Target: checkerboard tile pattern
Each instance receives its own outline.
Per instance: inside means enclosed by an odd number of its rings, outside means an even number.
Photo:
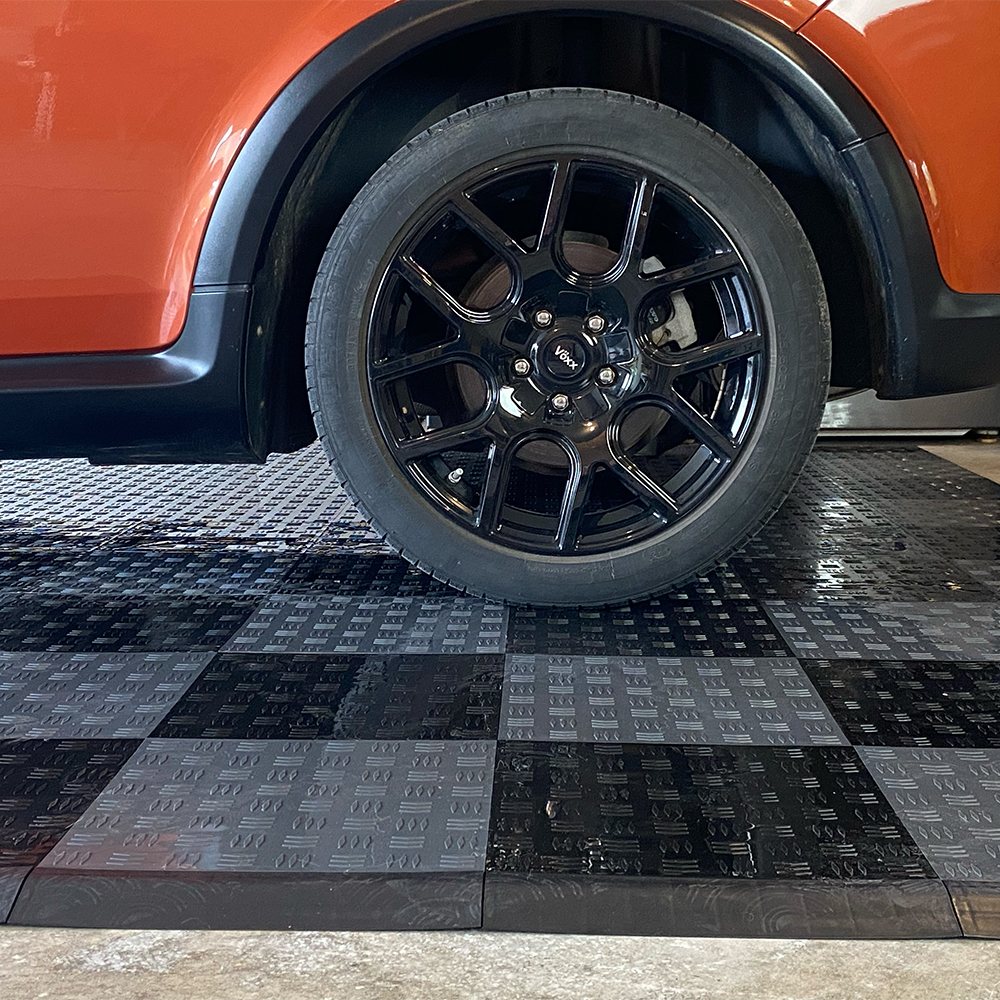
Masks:
[[[851,936],[1000,935],[1000,582],[1000,488],[919,450],[817,449],[788,504],[729,564],[669,595],[606,610],[519,608],[458,594],[394,555],[358,515],[316,447],[257,468],[93,469],[81,462],[5,463],[0,475],[0,919],[29,924],[244,927],[492,927],[512,929]]]

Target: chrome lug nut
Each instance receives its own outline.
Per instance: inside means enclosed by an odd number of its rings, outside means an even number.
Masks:
[[[603,317],[598,314],[593,314],[586,319],[586,326],[589,331],[596,334],[600,333],[605,329],[606,323]]]
[[[531,371],[532,367],[529,360],[522,358],[518,358],[513,363],[513,369],[516,375],[521,376],[527,376]]]
[[[570,398],[565,394],[560,393],[552,396],[550,400],[550,405],[553,410],[557,412],[564,412],[570,407]]]
[[[610,385],[614,383],[616,379],[616,372],[611,367],[606,367],[599,370],[597,378],[602,385]]]
[[[543,309],[539,309],[534,315],[533,319],[536,326],[544,328],[549,326],[553,321],[553,315],[549,310]]]

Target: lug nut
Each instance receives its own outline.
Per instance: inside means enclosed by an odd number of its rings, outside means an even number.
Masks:
[[[606,323],[603,317],[598,314],[593,314],[586,319],[586,326],[589,331],[596,334],[600,333],[605,329]]]
[[[534,314],[534,323],[539,327],[548,327],[553,321],[553,315],[549,310],[541,309]]]
[[[614,383],[616,379],[616,373],[613,368],[606,367],[599,370],[597,378],[602,385],[610,385]]]
[[[516,375],[521,376],[527,376],[531,371],[531,364],[527,359],[519,358],[513,362],[513,369]]]
[[[570,407],[570,400],[568,396],[562,393],[551,396],[550,403],[552,409],[557,412],[564,412]]]

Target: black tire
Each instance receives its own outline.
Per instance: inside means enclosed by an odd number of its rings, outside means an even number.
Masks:
[[[310,305],[306,346],[307,379],[317,430],[333,466],[376,529],[409,561],[460,589],[520,603],[547,605],[604,605],[664,592],[715,566],[761,527],[786,497],[814,442],[829,382],[830,330],[823,284],[810,245],[787,203],[760,170],[729,142],[700,123],[672,109],[627,95],[593,90],[559,89],[510,95],[456,113],[413,139],[384,165],[357,195],[331,238],[317,275]],[[609,163],[608,183],[633,166],[671,206],[691,204],[722,232],[735,252],[740,274],[729,278],[752,318],[736,334],[756,337],[757,352],[704,372],[692,360],[675,369],[698,388],[671,390],[667,416],[676,437],[678,397],[715,400],[705,416],[730,423],[716,455],[711,433],[699,425],[679,454],[709,464],[694,466],[690,507],[662,507],[670,492],[662,483],[649,495],[650,513],[639,514],[644,498],[634,471],[641,462],[666,463],[666,433],[653,427],[642,440],[654,458],[627,455],[610,488],[605,466],[593,466],[605,491],[627,483],[620,514],[588,513],[584,505],[611,503],[593,491],[579,503],[591,535],[574,535],[573,548],[536,550],[533,543],[507,543],[502,536],[502,517],[522,517],[506,491],[483,527],[489,479],[480,480],[480,511],[466,524],[463,504],[421,485],[431,473],[410,471],[393,450],[404,446],[383,425],[397,413],[401,392],[392,384],[392,406],[373,390],[373,346],[380,334],[385,322],[372,312],[387,294],[386,275],[406,246],[412,246],[443,196],[467,177],[490,177],[506,165],[565,157],[573,184],[581,186],[586,157]],[[644,373],[688,354],[667,352],[661,338],[677,336],[665,324],[631,350],[641,358],[616,374],[623,392],[642,392]],[[527,464],[511,443],[509,459],[502,459],[503,442],[484,445],[511,490],[511,468]],[[555,518],[557,544],[567,545],[573,490],[568,485]],[[570,231],[571,199],[559,214],[563,261],[575,239],[609,242]],[[722,306],[721,334],[705,341],[705,349],[735,340]],[[538,378],[554,376],[554,362],[535,345]],[[748,401],[737,426],[732,379]],[[614,427],[616,454],[624,448],[623,416]],[[637,315],[621,320],[637,339],[640,320]],[[534,508],[523,516],[524,524],[547,523]],[[550,397],[544,420],[557,429],[559,425]],[[509,265],[510,300],[516,298],[516,265]],[[522,328],[527,305],[508,305]],[[567,444],[567,475],[572,481],[574,443]],[[458,380],[461,359],[440,378]],[[666,289],[680,271],[664,267]],[[641,209],[634,209],[644,228],[653,224]],[[544,218],[557,213],[550,193]],[[544,240],[544,222],[533,247],[540,249]],[[584,406],[583,395],[571,397],[571,407]],[[398,294],[419,298],[411,284]],[[645,182],[638,180],[634,197],[637,205]],[[642,301],[643,317],[658,315]],[[550,484],[555,465],[541,470]],[[505,367],[496,386],[511,380]],[[483,374],[488,398],[493,376]],[[626,257],[627,225],[620,242]],[[686,345],[666,340],[666,348]],[[646,355],[664,353],[651,363]],[[557,161],[550,176],[560,176]],[[680,293],[693,301],[696,292]]]

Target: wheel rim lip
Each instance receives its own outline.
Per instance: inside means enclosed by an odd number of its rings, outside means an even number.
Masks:
[[[643,546],[647,541],[681,530],[691,514],[714,503],[748,455],[759,430],[759,416],[771,382],[773,336],[758,287],[759,280],[740,252],[738,240],[720,218],[660,167],[650,166],[637,158],[630,162],[605,151],[583,146],[536,147],[527,153],[507,154],[474,167],[431,196],[403,226],[376,272],[376,291],[369,299],[363,350],[369,374],[365,380],[370,403],[389,453],[411,488],[439,514],[481,540],[517,554],[588,559]],[[724,461],[717,474],[705,475],[705,461],[689,480],[706,480],[679,506],[673,519],[626,532],[604,544],[588,544],[570,551],[553,551],[551,544],[534,544],[533,539],[482,531],[465,517],[468,511],[457,507],[427,483],[426,477],[398,455],[397,442],[386,425],[371,371],[379,332],[373,328],[379,302],[385,298],[388,269],[384,266],[414,247],[449,203],[455,192],[469,192],[487,175],[491,180],[552,165],[557,158],[572,161],[571,171],[594,166],[628,176],[645,174],[675,207],[679,200],[691,206],[698,225],[707,225],[740,260],[730,275],[691,279],[718,287],[722,282],[737,287],[749,317],[748,329],[761,344],[748,360],[745,376],[750,385],[741,403],[748,412],[740,419],[734,454]],[[518,266],[510,267],[510,256],[498,250],[498,255],[510,268],[513,279],[507,296],[497,306],[479,312],[464,310],[468,322],[502,314],[524,300],[528,281]],[[580,289],[614,290],[622,274],[612,271],[594,275],[558,274],[561,280]],[[514,452],[533,440],[551,439],[562,448],[565,442],[534,430],[514,436]],[[540,351],[530,350],[534,377],[539,370]],[[630,408],[659,405],[654,399],[631,401]],[[568,392],[567,383],[552,377],[549,387]],[[487,379],[488,408],[496,404],[496,395]],[[602,364],[590,361],[595,376]]]

